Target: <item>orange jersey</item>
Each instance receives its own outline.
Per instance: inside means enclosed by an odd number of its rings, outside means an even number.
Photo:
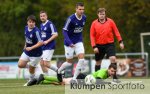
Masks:
[[[121,35],[120,34],[116,26],[116,25],[112,19],[108,18],[107,19],[105,23],[100,23],[98,19],[97,19],[93,21],[90,29],[90,35],[91,43],[92,47],[96,46],[96,44],[102,45],[110,43],[113,43],[114,41],[114,34],[117,38],[117,39],[119,42],[122,41]]]

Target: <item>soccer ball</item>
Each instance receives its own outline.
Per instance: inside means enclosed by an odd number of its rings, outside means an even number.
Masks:
[[[92,75],[87,75],[85,78],[85,84],[91,85],[89,84],[95,84],[96,82],[96,78]]]

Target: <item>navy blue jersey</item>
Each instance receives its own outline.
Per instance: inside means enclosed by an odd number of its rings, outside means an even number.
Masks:
[[[42,40],[45,41],[49,39],[52,35],[57,33],[57,31],[54,25],[51,21],[47,20],[46,22],[41,24],[40,27],[42,36]],[[44,50],[48,50],[55,49],[55,44],[56,46],[55,40],[52,40],[52,41],[47,44],[48,45],[43,45],[42,48]]]
[[[67,46],[69,46],[71,44],[75,44],[79,42],[82,42],[83,41],[82,36],[83,27],[84,27],[86,20],[86,16],[84,15],[83,14],[81,19],[78,19],[76,15],[76,14],[72,14],[72,15],[68,17],[68,18],[63,29],[64,40],[64,44]]]
[[[36,44],[40,41],[42,41],[40,31],[37,27],[34,27],[30,32],[28,26],[26,26],[25,29],[25,33],[26,47],[30,47]],[[30,51],[27,51],[24,49],[25,54],[31,57],[38,57],[42,55],[42,49],[43,48],[39,47],[37,48],[36,48]]]

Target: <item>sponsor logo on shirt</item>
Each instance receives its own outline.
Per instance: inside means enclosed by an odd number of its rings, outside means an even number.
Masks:
[[[32,40],[26,37],[26,43],[31,44],[33,44]]]
[[[74,33],[79,33],[83,31],[83,27],[76,27],[74,31]]]
[[[42,34],[42,38],[45,38],[46,37],[46,33],[43,31],[40,33]]]

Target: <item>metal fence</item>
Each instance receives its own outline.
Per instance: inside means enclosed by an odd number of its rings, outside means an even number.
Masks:
[[[148,53],[118,53],[116,54],[117,58],[122,59],[135,58],[139,58],[143,59],[146,65],[146,76],[150,75],[149,74],[149,70],[147,69],[149,69],[148,62]],[[12,57],[0,57],[0,63],[2,62],[6,62],[9,61],[7,62],[12,61],[18,61],[19,57],[18,56],[14,56]],[[65,60],[65,55],[54,55],[52,59],[53,60],[60,61],[61,60]],[[85,56],[86,57],[84,58],[89,60],[89,62],[93,62],[91,61],[94,60],[94,54],[86,54]],[[75,59],[77,59],[76,56],[75,57],[74,55]]]

